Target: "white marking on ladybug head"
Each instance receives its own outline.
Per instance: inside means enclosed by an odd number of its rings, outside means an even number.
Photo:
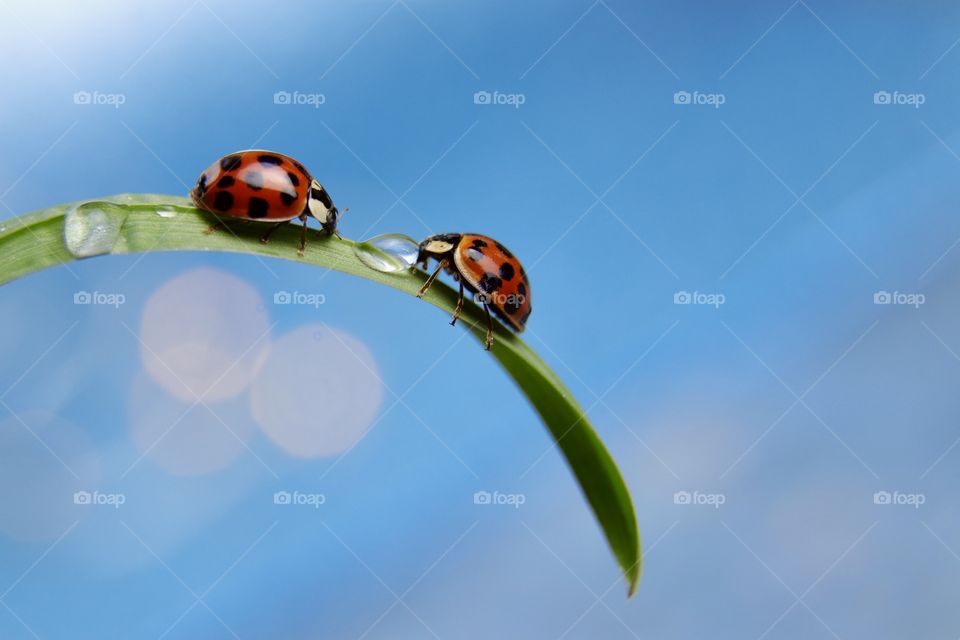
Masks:
[[[334,208],[326,205],[319,195],[326,195],[322,186],[318,181],[313,180],[310,186],[310,191],[308,197],[308,207],[310,214],[322,224],[336,220],[331,220],[331,216],[335,218]],[[325,199],[331,204],[328,195]]]
[[[433,240],[425,244],[424,248],[428,253],[437,254],[441,254],[449,252],[453,248],[453,244],[447,241],[439,240]]]
[[[319,222],[324,223],[328,221],[329,211],[321,202],[311,197],[308,201],[308,204],[310,215],[317,219]]]

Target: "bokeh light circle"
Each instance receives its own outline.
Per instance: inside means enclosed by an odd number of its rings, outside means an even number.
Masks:
[[[145,370],[160,386],[179,399],[190,402],[200,395],[208,402],[214,402],[238,395],[250,385],[259,362],[269,345],[269,322],[261,297],[253,287],[233,275],[211,268],[199,268],[184,273],[166,282],[150,296],[144,307],[140,329],[141,355]]]
[[[383,387],[376,363],[365,344],[347,333],[321,325],[307,325],[278,339],[267,356],[250,391],[252,415],[263,431],[273,442],[292,455],[305,458],[332,456],[348,450],[364,436],[377,416],[383,397]]]

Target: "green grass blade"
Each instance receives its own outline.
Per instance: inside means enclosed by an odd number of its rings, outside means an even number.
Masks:
[[[300,233],[294,224],[276,231],[268,245],[256,241],[263,229],[256,225],[235,225],[232,232],[202,233],[211,223],[211,218],[192,207],[189,199],[172,196],[133,194],[101,199],[102,207],[86,205],[91,215],[71,214],[70,230],[65,241],[65,216],[77,203],[59,205],[0,223],[0,284],[83,256],[175,251],[224,251],[291,260],[357,275],[414,296],[426,277],[416,269],[393,274],[380,272],[366,266],[354,253],[355,242],[311,234],[304,258],[296,256]],[[521,389],[545,423],[579,483],[626,578],[629,595],[633,593],[640,577],[641,557],[639,536],[631,497],[619,471],[583,411],[561,380],[521,338],[496,322],[496,343],[491,353]],[[458,292],[438,280],[424,299],[451,314],[455,306]],[[481,341],[487,324],[481,308],[473,304],[465,305],[461,322]],[[96,242],[73,235],[78,220],[87,226]]]

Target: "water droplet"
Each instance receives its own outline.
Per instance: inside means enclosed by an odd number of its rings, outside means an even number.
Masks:
[[[65,213],[64,232],[65,245],[72,255],[79,258],[95,256],[110,252],[119,238],[121,228],[129,212],[125,206],[103,201],[93,201],[74,206]]]
[[[157,209],[156,212],[157,215],[164,218],[171,218],[176,216],[177,212],[172,209]]]
[[[416,262],[419,248],[418,243],[406,235],[395,233],[388,233],[370,239],[355,245],[354,250],[362,262],[371,268],[383,272],[397,272],[413,266]]]

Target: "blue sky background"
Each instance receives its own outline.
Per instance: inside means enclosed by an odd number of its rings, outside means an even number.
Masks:
[[[209,162],[237,148],[267,147],[299,158],[349,212],[340,229],[347,238],[469,230],[496,236],[524,260],[537,298],[527,338],[569,383],[621,467],[633,493],[645,549],[644,577],[630,602],[594,518],[536,416],[492,360],[433,308],[369,283],[285,261],[264,263],[242,256],[179,254],[101,258],[47,271],[0,288],[0,637],[7,638],[802,638],[957,638],[960,529],[956,509],[960,332],[955,282],[960,272],[959,9],[946,3],[738,2],[368,2],[247,4],[205,0],[140,5],[111,1],[30,3],[1,0],[0,10],[0,218],[55,204],[125,192],[184,193]],[[474,504],[477,490],[522,496],[522,507]],[[283,291],[323,297],[320,306],[273,304]],[[274,492],[323,497],[320,506],[274,504]],[[123,304],[74,304],[80,292],[122,296]],[[124,504],[74,504],[81,490]],[[277,91],[301,96],[320,105],[274,103]],[[476,104],[475,92],[499,93],[509,104]]]

